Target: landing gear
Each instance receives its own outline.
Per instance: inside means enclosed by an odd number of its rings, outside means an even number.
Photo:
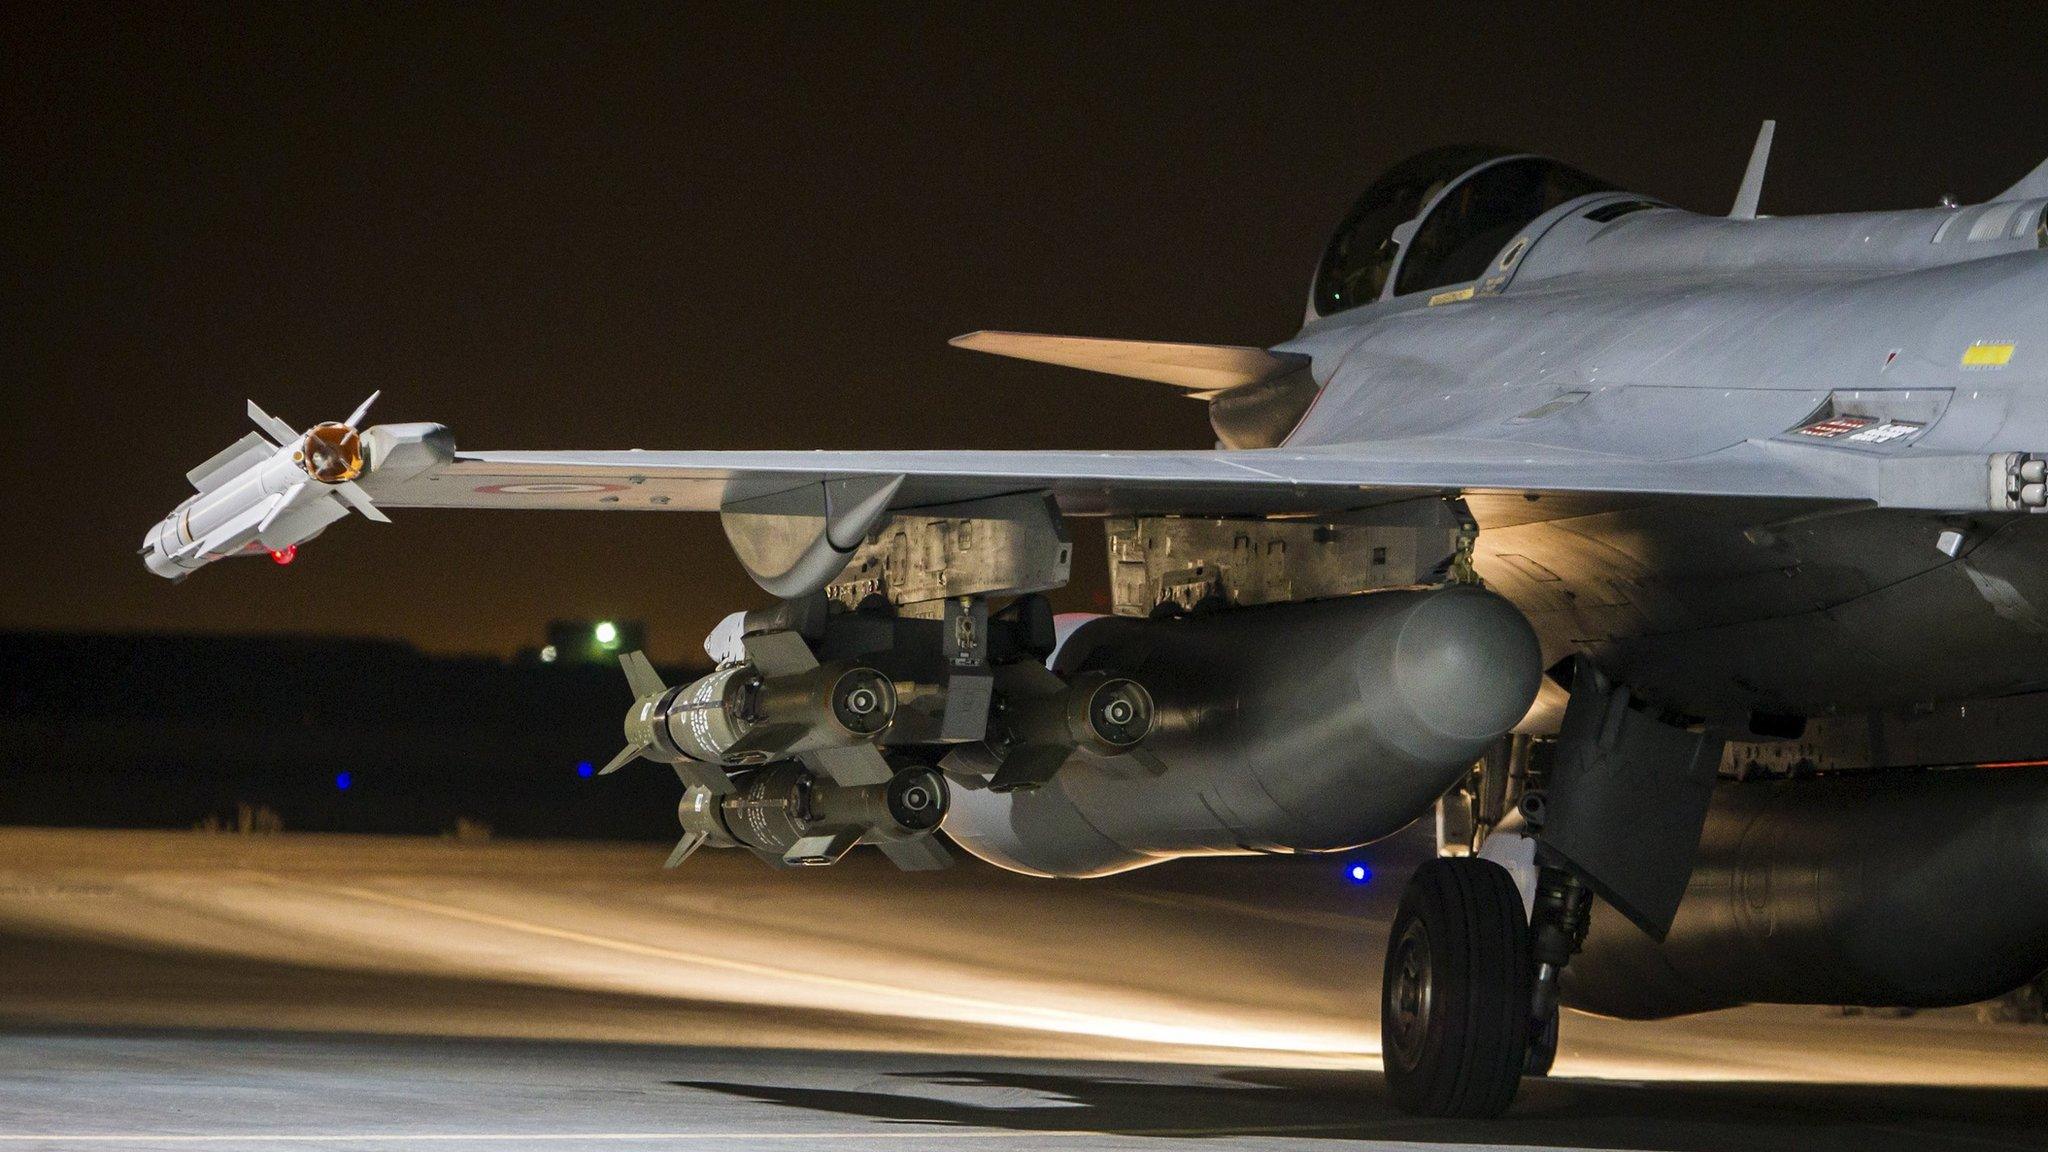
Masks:
[[[1382,989],[1382,1045],[1388,1088],[1397,1107],[1417,1115],[1469,1118],[1498,1116],[1511,1104],[1525,1068],[1531,1036],[1532,971],[1530,934],[1520,895],[1508,871],[1489,860],[1465,857],[1432,859],[1417,870],[1406,889],[1393,924]]]
[[[1560,976],[1571,957],[1580,951],[1589,928],[1593,893],[1571,870],[1553,865],[1539,866],[1530,930],[1531,956],[1534,964],[1530,1005],[1532,1038],[1525,1072],[1538,1076],[1547,1075],[1555,1058],[1558,1040]]]
[[[1524,1076],[1547,1077],[1554,1064],[1557,1053],[1559,1040],[1559,1009],[1553,1005],[1548,1015],[1541,1023],[1534,1025],[1528,1045],[1524,1066]]]

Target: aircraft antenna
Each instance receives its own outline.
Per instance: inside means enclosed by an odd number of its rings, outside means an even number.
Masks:
[[[1754,220],[1756,215],[1775,129],[1775,120],[1764,120],[1755,143],[1734,204],[1728,218],[1742,220]]]

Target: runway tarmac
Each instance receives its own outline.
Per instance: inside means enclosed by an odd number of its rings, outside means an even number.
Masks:
[[[674,874],[660,871],[658,846],[0,829],[0,1148],[954,1148],[1333,1148],[1461,1145],[1670,1149],[2048,1148],[2048,1029],[1981,1024],[1966,1010],[1891,1019],[1806,1008],[1747,1009],[1648,1025],[1568,1016],[1556,1078],[1529,1084],[1508,1119],[1485,1124],[1422,1122],[1390,1111],[1378,1083],[1375,998],[1385,921],[1421,846],[1412,840],[1370,851],[1375,883],[1349,885],[1332,859],[1194,860],[1086,884],[1031,880],[972,865],[937,874],[901,875],[867,851],[837,868],[778,874],[741,855],[704,853]]]

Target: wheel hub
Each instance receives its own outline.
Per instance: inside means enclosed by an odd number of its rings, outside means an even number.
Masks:
[[[1396,945],[1396,962],[1393,972],[1393,985],[1389,990],[1387,1010],[1391,1013],[1391,1050],[1384,1055],[1398,1059],[1404,1068],[1415,1068],[1421,1061],[1433,1006],[1433,989],[1431,949],[1427,930],[1420,919],[1410,921]]]

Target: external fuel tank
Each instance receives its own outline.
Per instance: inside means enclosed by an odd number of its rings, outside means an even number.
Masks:
[[[1756,1002],[1937,1008],[1997,997],[2048,969],[2048,768],[1874,772],[1801,780],[1722,784],[1713,800],[1691,881],[1667,940],[1658,944],[1609,907],[1596,907],[1584,950],[1565,971],[1565,1003],[1588,1012],[1626,1018],[1659,1018]]]
[[[1157,716],[1142,757],[1073,755],[1042,788],[1004,793],[956,786],[945,832],[964,849],[1000,867],[1033,874],[1079,878],[1112,874],[1179,856],[1341,850],[1392,834],[1427,808],[1495,740],[1523,717],[1537,690],[1542,668],[1536,636],[1517,608],[1477,586],[1389,591],[1167,619],[1097,618],[1070,635],[1054,660],[1064,677],[1098,671],[1136,679],[1154,698]]]

